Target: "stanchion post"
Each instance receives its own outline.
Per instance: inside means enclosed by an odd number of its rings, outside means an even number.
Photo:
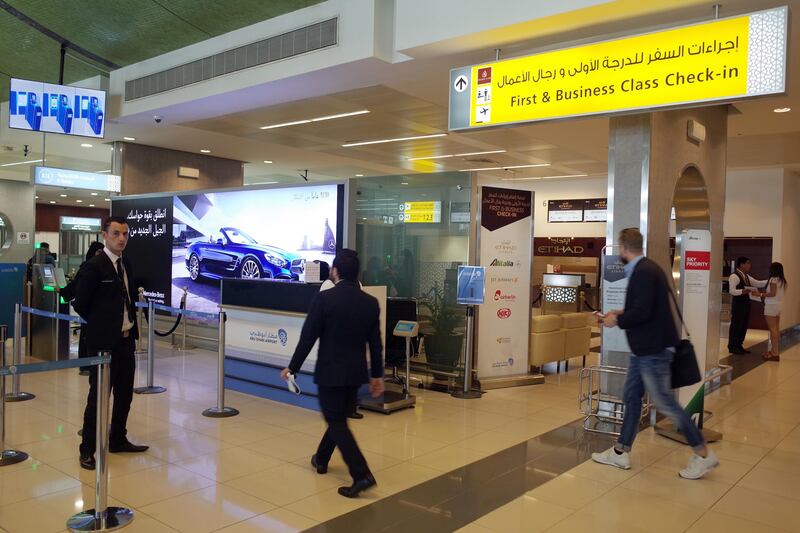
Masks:
[[[141,307],[136,306],[136,312],[137,328],[140,333],[139,337],[136,342],[136,353],[142,353],[141,345],[143,337],[141,333],[143,330],[142,315],[143,311]],[[144,288],[139,286],[138,291],[138,303],[145,303],[144,294]]]
[[[187,346],[187,333],[188,319],[186,315],[182,315],[182,326],[181,324],[182,331],[181,336],[182,334],[181,342],[179,350],[184,352],[188,349],[194,349],[195,347],[191,345]],[[181,300],[181,309],[186,309],[186,305],[188,296],[188,286],[183,288],[183,294]]]
[[[6,376],[0,376],[0,467],[19,463],[26,460],[28,456],[26,453],[16,450],[5,448],[5,423],[6,419],[5,414]],[[5,347],[7,336],[7,325],[0,325],[0,364],[6,367],[6,352]]]
[[[110,383],[110,363],[101,363],[97,371],[96,457],[95,507],[71,517],[67,522],[68,529],[73,532],[93,531],[94,532],[115,530],[128,525],[134,518],[134,512],[128,508],[114,507],[108,507],[107,502],[109,474],[108,468],[109,424]],[[101,356],[109,357],[110,352],[99,352]]]
[[[147,362],[147,381],[146,386],[134,388],[134,392],[138,394],[154,394],[166,392],[166,387],[154,386],[154,363],[155,341],[155,309],[153,301],[149,301],[147,311],[148,315]]]
[[[206,409],[202,414],[207,417],[218,418],[231,417],[239,414],[238,410],[230,407],[226,407],[224,396],[225,392],[224,379],[225,346],[226,342],[225,324],[226,322],[226,313],[222,310],[219,314],[218,354],[217,406]]]
[[[28,312],[26,320],[26,354],[29,358],[31,355],[31,349],[32,345],[31,340],[32,335],[31,328],[32,323],[31,314]],[[33,282],[29,281],[26,283],[27,287],[27,304],[26,304],[29,308],[33,308],[32,297],[32,283]]]
[[[13,349],[13,365],[21,365],[22,346],[21,335],[22,313],[21,304],[15,304],[14,332]],[[20,402],[34,399],[36,395],[26,392],[21,392],[20,388],[21,386],[19,374],[14,374],[12,378],[12,392],[9,394],[2,394],[6,402]],[[29,330],[28,335],[28,344],[30,344],[31,334]]]
[[[55,331],[54,335],[55,343],[54,356],[57,361],[60,357],[60,321],[57,317],[54,320],[55,327]],[[54,307],[53,312],[57,315],[59,314],[60,306],[59,308],[60,296],[59,288],[57,286],[54,293]]]
[[[463,388],[459,390],[455,390],[451,395],[454,397],[462,399],[476,399],[482,396],[481,392],[472,390],[472,365],[474,346],[474,306],[470,305],[467,308],[466,341]]]

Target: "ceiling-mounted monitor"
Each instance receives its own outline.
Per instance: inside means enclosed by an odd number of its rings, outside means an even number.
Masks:
[[[12,78],[10,83],[9,104],[9,128],[99,138],[104,138],[106,91],[52,84]]]

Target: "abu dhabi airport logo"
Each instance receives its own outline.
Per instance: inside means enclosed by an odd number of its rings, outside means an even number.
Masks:
[[[282,346],[286,346],[288,342],[288,335],[285,329],[279,329],[278,334],[279,339]]]

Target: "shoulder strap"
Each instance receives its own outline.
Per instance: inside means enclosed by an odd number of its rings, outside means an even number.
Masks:
[[[684,320],[678,303],[675,295],[671,287],[667,285],[668,292],[673,303],[677,314],[680,320],[681,325],[686,334],[689,339],[691,339],[691,335],[686,325]]]

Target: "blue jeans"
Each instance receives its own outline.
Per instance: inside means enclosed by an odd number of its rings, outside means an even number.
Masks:
[[[658,411],[666,415],[687,438],[689,445],[696,451],[705,447],[705,442],[699,430],[675,398],[671,385],[671,364],[674,356],[672,351],[666,350],[658,354],[643,356],[631,356],[623,392],[624,416],[621,434],[615,447],[621,451],[630,451],[639,428],[641,419],[642,400],[646,390],[652,402]]]

